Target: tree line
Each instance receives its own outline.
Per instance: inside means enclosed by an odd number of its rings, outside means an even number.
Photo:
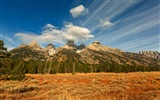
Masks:
[[[115,62],[109,63],[108,62],[100,64],[89,64],[73,62],[61,62],[55,61],[51,62],[39,61],[22,61],[10,59],[7,60],[2,63],[6,66],[10,72],[15,73],[21,73],[38,74],[48,74],[65,73],[86,73],[109,72],[117,72],[115,73],[122,72],[133,72],[142,71],[140,72],[149,71],[160,71],[160,67],[158,66],[150,66],[132,65],[125,65],[127,64],[121,65]]]

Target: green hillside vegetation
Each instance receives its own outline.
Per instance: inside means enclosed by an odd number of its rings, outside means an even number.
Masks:
[[[25,73],[34,74],[48,74],[65,73],[86,73],[103,72],[117,72],[115,73],[124,72],[133,72],[142,71],[140,72],[149,71],[160,71],[160,67],[158,66],[147,66],[129,65],[120,65],[117,63],[116,62],[110,63],[95,64],[89,64],[73,62],[59,62],[55,61],[51,62],[39,61],[18,61],[10,59],[4,59],[6,60],[2,63],[6,66],[6,69],[4,70],[8,70],[8,74],[10,72],[12,74],[21,74]],[[1,70],[3,73],[2,69]]]

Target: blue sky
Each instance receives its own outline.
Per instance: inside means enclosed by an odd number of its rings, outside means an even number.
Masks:
[[[0,29],[1,39],[5,41],[6,45],[5,45],[9,50],[18,46],[23,43],[28,43],[35,39],[42,47],[47,46],[48,43],[52,43],[58,47],[63,45],[69,40],[74,40],[78,44],[84,43],[87,45],[91,43],[96,40],[100,41],[101,44],[121,49],[125,51],[136,52],[144,50],[158,51],[160,52],[160,0],[1,0],[0,5]]]

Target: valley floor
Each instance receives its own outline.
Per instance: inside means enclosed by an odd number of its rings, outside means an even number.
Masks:
[[[25,75],[28,76],[22,81],[0,81],[0,100],[160,100],[160,72],[135,72],[133,73],[88,73],[86,74],[82,73],[78,73],[74,75],[70,73],[64,74],[51,74],[53,75],[45,74],[44,75],[38,74],[29,74]]]

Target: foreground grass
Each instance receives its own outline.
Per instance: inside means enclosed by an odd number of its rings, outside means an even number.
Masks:
[[[0,81],[0,100],[160,100],[160,72],[137,72],[135,73],[91,73],[85,74],[79,73],[75,75],[69,74],[57,74],[53,75],[45,74],[47,75],[33,74],[29,74],[25,75],[28,76],[22,81]]]

